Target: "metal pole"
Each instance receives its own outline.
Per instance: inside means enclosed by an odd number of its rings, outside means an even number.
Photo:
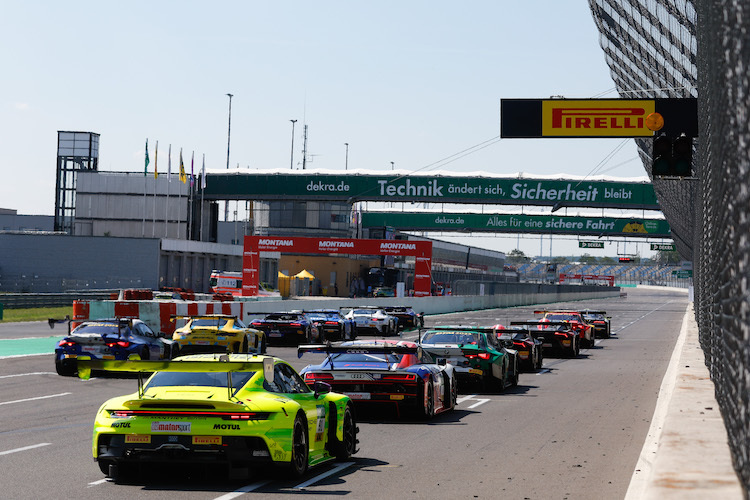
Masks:
[[[231,126],[231,106],[233,94],[228,93],[226,94],[229,98],[229,107],[228,130],[228,136],[227,157],[227,169],[229,169],[230,153]],[[228,213],[229,209],[228,201],[225,201],[225,221],[229,220],[228,219]]]
[[[348,170],[348,154],[349,144],[347,143],[345,143],[346,149],[345,167],[345,170]]]
[[[291,148],[291,150],[290,169],[293,170],[293,166],[294,162],[293,163],[294,153],[294,134],[295,124],[297,120],[295,119],[291,119],[290,121],[292,124]]]

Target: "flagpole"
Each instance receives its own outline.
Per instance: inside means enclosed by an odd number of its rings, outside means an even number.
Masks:
[[[165,238],[169,237],[168,236],[168,213],[169,199],[171,179],[171,143],[169,146],[168,175],[168,179],[167,192],[165,212]]]
[[[145,236],[145,226],[146,212],[147,190],[147,176],[148,174],[147,169],[150,162],[148,152],[148,139],[146,139],[145,154],[144,177],[144,204],[143,209],[142,232],[142,238],[146,237]]]
[[[158,177],[158,139],[156,142],[155,156],[154,185],[153,191],[152,228],[152,238],[154,238],[155,236],[156,204],[157,181]]]
[[[203,154],[202,170],[201,175],[201,193],[200,216],[200,230],[199,237],[200,241],[203,241],[203,214],[204,192],[206,184],[205,177],[205,154]]]

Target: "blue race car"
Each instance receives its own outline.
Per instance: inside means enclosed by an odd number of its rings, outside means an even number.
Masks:
[[[55,350],[55,366],[58,374],[64,376],[74,376],[77,372],[77,357],[86,355],[92,359],[111,360],[126,360],[129,356],[134,354],[139,356],[141,360],[149,360],[170,359],[176,351],[173,341],[156,333],[142,321],[138,319],[102,319],[98,320],[87,320],[80,324],[59,342]],[[51,327],[54,320],[50,320]]]
[[[333,391],[345,394],[357,405],[374,404],[394,404],[399,413],[402,408],[411,410],[428,419],[435,415],[456,408],[457,382],[453,366],[447,363],[437,364],[433,357],[413,342],[386,339],[350,341],[334,345],[302,345],[298,347],[298,357],[307,352],[326,353],[327,357],[322,364],[306,366],[301,372],[308,386],[320,381],[329,384]]]

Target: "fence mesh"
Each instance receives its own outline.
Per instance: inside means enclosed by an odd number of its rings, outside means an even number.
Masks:
[[[652,180],[662,209],[672,228],[677,249],[684,259],[693,261],[695,281],[695,311],[701,342],[727,429],[734,463],[747,496],[750,489],[750,304],[748,293],[750,254],[750,127],[748,112],[750,105],[750,2],[739,0],[588,0],[600,34],[600,42],[618,91],[623,98],[646,97],[699,97],[699,137],[694,143],[694,180]],[[647,172],[651,175],[651,139],[640,139],[635,141]]]

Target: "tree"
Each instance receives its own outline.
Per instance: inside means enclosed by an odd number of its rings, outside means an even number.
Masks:
[[[531,260],[528,256],[526,256],[524,252],[519,249],[513,249],[507,254],[506,258],[508,262],[515,264],[521,264],[527,262]]]
[[[596,264],[598,261],[597,257],[589,255],[587,252],[580,257],[580,261],[581,263],[590,265],[591,264]]]

